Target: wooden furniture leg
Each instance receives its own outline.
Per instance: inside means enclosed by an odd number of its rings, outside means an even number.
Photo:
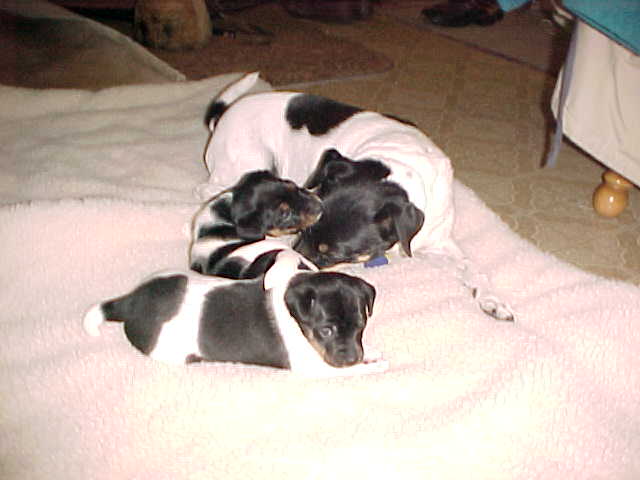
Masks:
[[[632,183],[614,171],[610,170],[604,173],[602,184],[596,188],[593,197],[593,206],[597,213],[606,217],[615,217],[621,214],[628,204],[628,193]]]
[[[171,50],[183,50],[199,48],[204,46],[212,39],[212,26],[210,17],[204,0],[137,0],[134,13],[134,34],[137,41],[150,47]]]

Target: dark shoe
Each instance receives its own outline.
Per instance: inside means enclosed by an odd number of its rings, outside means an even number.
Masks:
[[[347,23],[368,18],[372,13],[372,0],[281,0],[281,3],[287,12],[296,17],[313,19],[331,22]]]
[[[449,27],[463,27],[473,24],[483,26],[489,26],[502,19],[505,14],[498,4],[496,0],[449,0],[447,1],[425,9],[421,12],[429,22],[435,25]]]

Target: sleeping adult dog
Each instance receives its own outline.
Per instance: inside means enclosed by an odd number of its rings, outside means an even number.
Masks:
[[[395,184],[405,192],[408,200],[420,213],[414,215],[414,232],[410,232],[407,242],[396,242],[396,250],[401,248],[408,256],[418,251],[441,254],[454,259],[467,284],[475,294],[482,310],[498,319],[514,320],[510,308],[490,294],[486,276],[478,274],[452,237],[454,214],[452,187],[453,173],[449,159],[430,139],[414,126],[394,118],[317,96],[293,92],[270,92],[246,95],[258,79],[258,72],[243,77],[223,91],[211,104],[206,119],[212,133],[205,154],[205,161],[210,174],[209,182],[197,188],[199,195],[206,196],[220,191],[236,181],[246,170],[265,169],[302,185],[312,177],[320,160],[327,151],[333,148],[350,160],[375,162],[389,170],[384,180]],[[358,223],[369,229],[365,221],[341,215],[343,223]],[[374,252],[359,252],[368,256]]]
[[[363,331],[373,308],[376,293],[374,287],[359,278],[336,272],[312,272],[299,269],[299,254],[288,249],[278,254],[274,264],[265,275],[251,280],[233,280],[203,275],[193,272],[170,271],[157,273],[123,296],[100,303],[90,309],[84,319],[85,330],[94,337],[100,334],[100,325],[106,320],[124,322],[125,334],[135,348],[154,359],[173,364],[185,364],[203,361],[245,363],[286,369],[306,375],[342,375],[381,372],[387,369],[387,363],[379,359],[365,361],[362,340]]]

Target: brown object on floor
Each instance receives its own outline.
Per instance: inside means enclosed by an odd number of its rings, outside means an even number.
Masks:
[[[134,38],[144,45],[155,48],[171,50],[187,50],[201,48],[210,42],[212,35],[212,26],[208,11],[204,0],[137,0],[135,7]]]
[[[223,32],[230,26],[227,34],[215,35],[206,46],[198,50],[177,52],[153,48],[147,48],[151,53],[181,72],[190,80],[198,80],[222,73],[260,71],[262,78],[277,86],[325,80],[342,79],[387,71],[393,67],[393,62],[384,55],[370,50],[355,42],[324,34],[321,30],[322,24],[314,21],[295,18],[288,14],[279,3],[270,2],[230,14],[224,14],[221,19],[213,19],[214,31]],[[134,36],[130,22],[115,22],[106,20],[106,24],[115,28],[127,35]],[[232,28],[237,25],[252,28],[242,28],[234,33]]]
[[[609,170],[603,174],[603,182],[595,191],[593,197],[593,206],[597,213],[605,217],[615,217],[619,215],[624,211],[628,204],[628,193],[633,184],[628,180],[612,170]]]

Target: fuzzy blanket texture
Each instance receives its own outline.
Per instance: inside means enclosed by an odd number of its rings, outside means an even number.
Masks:
[[[366,343],[381,351],[391,367],[383,374],[315,379],[267,368],[214,363],[175,367],[153,361],[130,346],[120,324],[104,324],[101,337],[91,338],[82,329],[82,316],[93,303],[125,292],[155,270],[187,267],[188,224],[197,204],[192,189],[208,177],[201,158],[208,134],[202,120],[209,100],[239,73],[194,82],[120,87],[96,92],[37,90],[0,87],[1,236],[0,321],[0,477],[4,479],[145,479],[390,479],[640,479],[640,290],[635,286],[594,276],[564,263],[519,238],[465,186],[455,183],[456,239],[477,264],[490,274],[498,293],[517,310],[518,323],[499,323],[480,313],[448,264],[429,257],[392,260],[389,265],[368,269],[355,266],[350,269],[376,286],[378,293],[373,316],[365,332]]]

